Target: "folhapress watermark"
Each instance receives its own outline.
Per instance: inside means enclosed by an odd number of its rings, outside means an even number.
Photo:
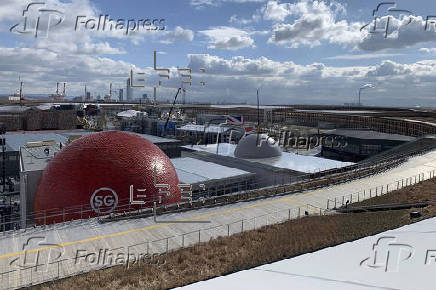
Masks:
[[[405,262],[412,258],[414,253],[414,247],[410,245],[403,243],[399,243],[396,237],[390,236],[392,237],[381,237],[373,244],[372,251],[371,255],[360,263],[361,266],[373,269],[377,269],[386,272],[398,272],[400,269],[400,264]]]
[[[11,32],[19,34],[32,34],[36,39],[41,33],[45,32],[45,36],[47,37],[50,30],[59,25],[64,21],[65,17],[64,13],[58,10],[46,8],[44,2],[32,2],[26,6],[22,13],[23,21],[24,22],[13,25],[10,29]]]
[[[360,266],[370,271],[390,273],[408,273],[411,271],[431,271],[436,270],[436,251],[435,244],[436,234],[433,232],[413,232],[413,235],[406,231],[394,235],[377,237],[370,250],[370,254],[360,262]]]
[[[75,31],[85,30],[90,31],[123,31],[125,35],[128,35],[135,31],[138,32],[142,30],[149,31],[165,30],[165,19],[115,19],[117,20],[111,18],[110,15],[99,15],[98,19],[81,15],[76,17],[75,26]]]
[[[280,147],[284,149],[289,149],[308,150],[320,146],[332,148],[344,148],[348,146],[347,138],[345,136],[324,134],[326,135],[314,134],[308,134],[302,135],[292,132],[293,131],[268,129],[267,131],[268,135],[261,134],[257,145],[261,146],[263,142],[266,142],[272,146],[278,145]]]
[[[167,19],[161,18],[156,18],[152,17],[139,19],[126,19],[120,18],[116,19],[107,14],[97,16],[92,16],[80,15],[76,16],[66,15],[64,11],[47,7],[46,2],[31,2],[23,9],[22,14],[23,19],[21,23],[17,23],[10,28],[10,31],[17,34],[32,35],[36,38],[42,36],[48,37],[49,32],[60,27],[73,22],[73,21],[65,21],[67,17],[71,17],[75,20],[71,28],[72,31],[89,31],[112,32],[121,32],[127,36],[139,31],[161,31],[166,29],[165,23]]]
[[[367,30],[371,34],[376,34],[378,33],[383,34],[384,38],[391,38],[389,37],[397,38],[399,33],[393,33],[398,31],[398,27],[394,27],[392,24],[394,16],[392,15],[398,15],[401,22],[406,26],[412,23],[413,19],[413,12],[407,9],[398,8],[396,2],[386,1],[388,2],[380,2],[373,11],[372,14],[373,19],[371,22],[367,23],[360,28],[360,31]],[[433,27],[433,33],[436,28],[436,15],[429,15],[425,17],[425,22],[424,31],[431,31]]]
[[[29,269],[33,270],[37,272],[47,272],[49,266],[60,262],[65,253],[65,249],[62,245],[55,243],[48,242],[46,238],[42,236],[29,237],[23,244],[22,247],[23,254],[18,256],[14,258],[9,261],[9,266],[14,269],[20,270]]]
[[[84,249],[77,249],[75,253],[74,262],[75,265],[92,266],[99,266],[104,267],[120,265],[124,265],[128,268],[133,265],[148,265],[159,266],[164,265],[166,261],[161,254],[155,253],[151,254],[146,252],[132,252],[123,247],[113,249],[103,248],[90,250]]]

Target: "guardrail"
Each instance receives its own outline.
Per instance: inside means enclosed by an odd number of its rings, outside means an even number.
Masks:
[[[304,207],[292,208],[241,220],[184,233],[174,236],[170,236],[156,240],[148,240],[141,243],[131,244],[121,248],[111,249],[109,251],[124,250],[128,258],[132,257],[134,253],[141,253],[148,256],[167,253],[202,242],[207,242],[218,237],[229,236],[238,233],[261,228],[261,227],[279,223],[309,215],[319,215],[319,211],[309,211]],[[39,284],[73,276],[85,273],[91,270],[99,270],[114,266],[113,264],[94,266],[90,265],[77,265],[77,257],[68,259],[64,259],[48,263],[41,263],[7,271],[0,273],[0,289],[14,289],[24,287],[28,287]]]
[[[130,257],[136,257],[137,253],[142,253],[149,257],[158,254],[158,255],[170,252],[221,237],[258,229],[265,226],[276,224],[306,216],[318,216],[327,214],[331,214],[338,205],[342,206],[348,204],[384,194],[436,177],[436,169],[426,173],[422,173],[387,184],[379,186],[355,193],[337,198],[333,200],[327,198],[326,209],[309,203],[303,206],[285,209],[245,219],[241,219],[230,223],[221,224],[213,226],[162,238],[157,240],[149,240],[139,243],[132,244],[109,250],[114,252],[119,251],[124,251],[127,256],[126,265],[128,266],[130,262]],[[0,289],[11,289],[23,287],[27,287],[85,273],[91,270],[98,270],[118,265],[116,264],[90,265],[77,264],[77,256],[73,258],[38,264],[11,270],[0,273]]]
[[[427,172],[427,176],[425,173],[420,173],[407,178],[400,179],[388,184],[377,186],[357,192],[337,197],[333,200],[327,199],[326,209],[329,210],[329,209],[334,210],[339,206],[341,207],[354,202],[358,202],[374,197],[380,196],[388,193],[394,191],[401,189],[405,187],[413,185],[429,179],[435,178],[436,170],[432,170]]]
[[[261,178],[256,178],[254,182],[245,182],[240,184],[227,186],[227,188],[225,183],[221,188],[216,187],[209,191],[205,191],[191,202],[184,202],[158,207],[158,212],[177,212],[200,208],[204,206],[222,205],[239,201],[257,199],[280,195],[297,193],[305,190],[316,189],[342,183],[351,180],[366,177],[381,172],[385,171],[406,161],[411,157],[423,154],[434,148],[423,148],[415,151],[386,157],[375,162],[363,162],[340,168],[335,168],[318,172],[305,174],[300,176],[277,177],[275,181],[278,185],[266,186],[268,180]],[[89,218],[94,215],[94,211],[89,204],[60,209],[51,209],[47,211],[30,213],[26,218],[26,228],[32,228],[35,221],[37,221],[44,226],[47,225],[46,220],[50,218],[56,218],[59,220],[58,224],[74,220],[80,220]],[[112,218],[120,215],[125,217],[127,214],[134,215],[152,214],[151,207],[156,198],[147,204],[138,206],[133,206],[129,200],[120,200],[116,210],[106,217]],[[0,217],[0,230],[5,235],[7,231],[20,229],[21,219],[15,215]]]

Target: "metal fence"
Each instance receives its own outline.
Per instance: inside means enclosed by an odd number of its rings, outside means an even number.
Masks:
[[[318,215],[319,211],[315,210],[311,211],[304,207],[288,209],[262,215],[247,219],[243,219],[229,223],[200,229],[151,241],[145,241],[141,243],[131,244],[121,248],[110,249],[110,251],[115,252],[122,249],[126,254],[128,258],[126,262],[133,264],[130,258],[134,253],[142,253],[149,256],[159,255],[194,245],[201,242],[208,242],[219,237],[228,236],[239,233],[260,228],[266,226],[309,215]],[[64,259],[49,263],[32,265],[18,269],[13,269],[0,273],[0,289],[11,289],[30,286],[69,277],[88,272],[91,270],[98,270],[114,266],[116,264],[97,265],[77,263],[77,257],[68,259]]]
[[[289,194],[301,191],[303,189],[312,189],[344,182],[344,180],[336,182],[328,178],[349,173],[358,178],[385,171],[407,160],[412,156],[426,153],[418,151],[411,155],[392,156],[379,160],[375,163],[368,163],[364,162],[340,168],[334,168],[327,170],[304,174],[298,176],[281,174],[273,177],[273,179],[256,176],[256,178],[249,180],[243,180],[229,184],[223,183],[217,183],[206,190],[200,192],[193,196],[194,203],[230,196],[244,196],[249,192],[266,189],[266,190],[280,186],[284,188],[276,188],[277,193],[281,192]],[[81,220],[96,216],[94,209],[89,204],[85,204],[64,208],[56,208],[44,211],[28,213],[24,220],[16,215],[4,216],[0,216],[0,231],[5,235],[7,231],[13,231],[25,228],[33,228],[35,224],[47,225],[47,220],[51,219],[55,219],[58,224],[73,220]],[[119,206],[110,214],[123,214],[131,212],[139,214],[143,213],[150,212],[150,205],[153,201],[157,202],[160,198],[156,197],[155,199],[142,205],[132,205],[128,199],[123,200],[119,200]],[[167,206],[168,205],[161,206],[166,209],[171,208],[178,209],[185,206],[192,207],[192,201],[190,202],[183,202]],[[303,184],[309,181],[320,181],[325,182],[321,185],[312,186]],[[294,186],[295,190],[291,190],[283,186]],[[25,227],[21,227],[24,222]]]
[[[334,200],[327,199],[326,208],[327,210],[332,209],[336,209],[337,207],[341,207],[351,203],[358,202],[374,197],[380,196],[399,189],[416,184],[429,179],[435,178],[436,170],[433,170],[426,173],[420,173],[407,178],[405,178],[383,185],[377,186],[357,192],[350,194],[344,195],[340,197],[335,197]]]
[[[222,224],[182,233],[173,236],[169,236],[156,240],[148,240],[140,243],[130,244],[120,248],[110,249],[113,252],[121,251],[128,254],[124,265],[132,264],[131,257],[135,257],[140,253],[148,256],[159,255],[197,244],[203,242],[208,242],[219,237],[228,236],[235,234],[257,229],[266,226],[281,223],[293,219],[297,219],[304,216],[308,216],[329,214],[334,212],[334,208],[391,192],[435,177],[436,170],[422,173],[386,184],[348,195],[337,197],[333,200],[327,198],[326,208],[308,204],[304,206],[285,209],[245,219],[241,219],[230,223]],[[116,264],[108,264],[96,265],[91,263],[79,264],[77,257],[65,259],[43,264],[37,264],[26,267],[13,269],[0,273],[0,289],[11,289],[30,286],[38,284],[52,281],[85,273],[91,270],[97,270],[115,266]]]

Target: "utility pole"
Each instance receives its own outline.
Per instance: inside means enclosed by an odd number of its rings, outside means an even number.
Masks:
[[[24,82],[20,81],[20,88],[19,92],[20,102],[20,106],[24,105],[22,103],[23,96],[22,95],[23,86],[23,83]]]
[[[257,147],[259,145],[259,141],[260,125],[260,113],[259,96],[259,89],[257,89],[257,118],[258,120],[256,132],[257,134],[256,143]]]
[[[156,106],[157,102],[157,98],[156,94],[157,96],[157,91],[155,90],[157,90],[155,86],[153,89],[153,105]]]
[[[1,180],[2,188],[2,193],[6,192],[5,191],[6,181],[6,153],[5,138],[6,128],[4,124],[1,124],[0,132],[1,136],[0,140],[2,147],[2,182]]]
[[[182,80],[181,84],[182,92],[183,90],[182,104],[185,105],[186,101],[186,89],[184,87],[184,83]]]

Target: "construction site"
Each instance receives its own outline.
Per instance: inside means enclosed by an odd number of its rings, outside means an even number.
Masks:
[[[363,201],[395,192],[435,178],[436,162],[436,126],[434,110],[422,110],[362,107],[236,106],[169,104],[147,105],[127,104],[82,104],[62,102],[43,106],[28,103],[18,108],[3,106],[1,120],[8,120],[13,109],[23,126],[13,127],[4,121],[2,202],[0,216],[0,275],[2,289],[28,287],[122,264],[113,262],[91,263],[85,257],[79,264],[77,253],[98,253],[105,250],[114,255],[127,255],[124,264],[137,254],[165,255],[219,238],[309,216],[343,215],[342,209]],[[405,203],[378,210],[395,212],[397,208],[412,208],[419,205]],[[332,141],[318,142],[319,138]],[[347,160],[342,157],[352,153]]]
[[[436,78],[436,1],[393,2],[332,0],[150,0],[146,1],[60,0],[41,1],[5,0],[0,1],[0,238],[0,290],[25,289],[45,290],[100,289],[262,290],[266,289],[345,290],[389,289],[402,290],[435,290],[433,277],[436,267]]]

